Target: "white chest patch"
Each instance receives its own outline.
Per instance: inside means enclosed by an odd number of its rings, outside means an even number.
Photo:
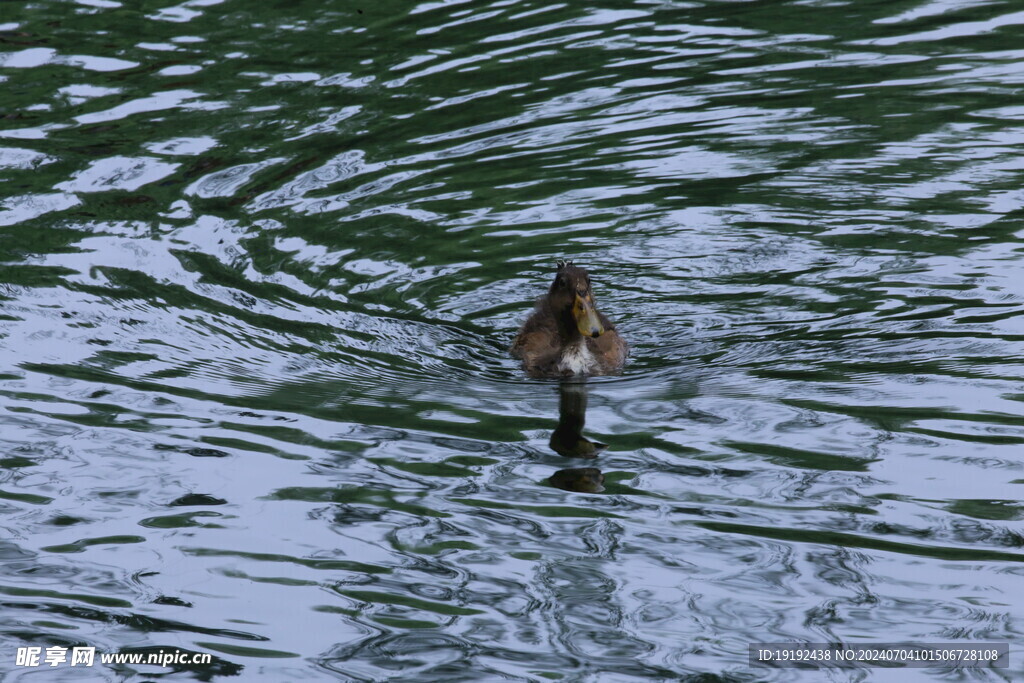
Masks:
[[[585,340],[581,340],[580,342],[569,347],[565,351],[559,361],[558,366],[559,371],[575,374],[581,374],[590,371],[596,367],[596,361],[589,349]]]

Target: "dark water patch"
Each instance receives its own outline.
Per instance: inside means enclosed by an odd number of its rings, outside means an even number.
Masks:
[[[149,528],[162,529],[195,527],[212,528],[223,528],[221,524],[216,524],[215,520],[224,516],[218,513],[206,511],[200,511],[183,514],[154,517],[143,519],[138,522],[141,526]]]
[[[231,557],[238,556],[257,561],[280,562],[292,563],[315,569],[333,571],[339,570],[372,573],[388,573],[391,569],[353,561],[292,557],[261,553],[246,553],[212,549],[186,548],[183,552],[205,557],[217,557],[222,556]]]
[[[262,648],[248,647],[205,641],[201,642],[197,641],[197,645],[207,650],[211,650],[215,652],[220,652],[224,654],[258,659],[265,658],[275,659],[299,657],[297,653]]]
[[[1024,560],[1024,555],[977,548],[964,548],[925,546],[914,544],[893,542],[877,538],[866,538],[837,532],[821,531],[809,532],[796,529],[776,529],[753,527],[717,522],[697,522],[703,527],[719,531],[752,534],[763,537],[780,539],[798,542],[872,549],[889,552],[896,552],[953,561],[971,561],[975,562],[996,561],[1018,562]]]
[[[171,501],[168,505],[175,507],[198,506],[206,506],[223,505],[228,504],[226,500],[205,494],[190,494]]]
[[[90,546],[129,543],[144,543],[146,539],[144,537],[132,535],[124,535],[122,536],[114,536],[95,538],[82,539],[66,544],[43,547],[40,549],[47,552],[62,553],[77,553],[82,552]]]

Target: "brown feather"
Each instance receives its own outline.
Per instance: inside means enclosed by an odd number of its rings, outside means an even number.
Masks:
[[[538,299],[533,312],[520,329],[511,348],[512,356],[522,359],[524,370],[530,375],[540,377],[552,377],[576,374],[599,375],[617,371],[623,366],[628,353],[628,346],[619,334],[611,320],[596,310],[587,271],[570,263],[561,263],[548,294]],[[603,329],[599,336],[583,336],[573,316],[573,307],[576,295],[582,294],[580,298],[589,302]]]

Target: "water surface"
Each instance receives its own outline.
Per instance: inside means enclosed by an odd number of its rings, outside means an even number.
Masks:
[[[1022,466],[1024,117],[1020,2],[851,2],[244,2],[201,0],[184,2],[7,2],[0,16],[0,589],[4,613],[0,667],[13,680],[547,680],[1003,680],[1024,674],[1018,653],[1007,670],[958,676],[927,670],[837,672],[751,669],[749,642],[1001,641],[1024,647]],[[609,446],[595,459],[566,458],[548,448],[560,401],[557,383],[527,379],[505,349],[561,257],[591,269],[599,304],[633,346],[623,374],[587,382],[586,435]],[[215,654],[214,667],[15,668],[16,647],[59,645],[111,651],[190,650]],[[601,493],[565,491],[548,482],[556,470],[598,466],[606,479]]]

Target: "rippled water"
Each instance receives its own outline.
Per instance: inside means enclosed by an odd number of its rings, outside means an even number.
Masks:
[[[1024,647],[1022,457],[1024,75],[1020,2],[514,2],[138,2],[53,0],[0,9],[0,438],[0,593],[3,605],[1,668],[11,680],[139,680],[168,675],[159,667],[16,668],[17,646],[88,645],[105,652],[180,649],[214,653],[215,666],[177,669],[179,680],[661,680],[934,680],[939,671],[821,672],[749,668],[748,642],[1001,641]],[[561,256],[590,268],[600,304],[633,346],[623,374],[563,389],[586,404],[586,435],[610,447],[594,459],[562,457],[548,447],[561,402],[557,383],[527,379],[505,349]],[[548,481],[557,470],[599,467],[603,492],[564,491]],[[1008,669],[959,677],[1007,681],[1024,672],[1018,653]]]

